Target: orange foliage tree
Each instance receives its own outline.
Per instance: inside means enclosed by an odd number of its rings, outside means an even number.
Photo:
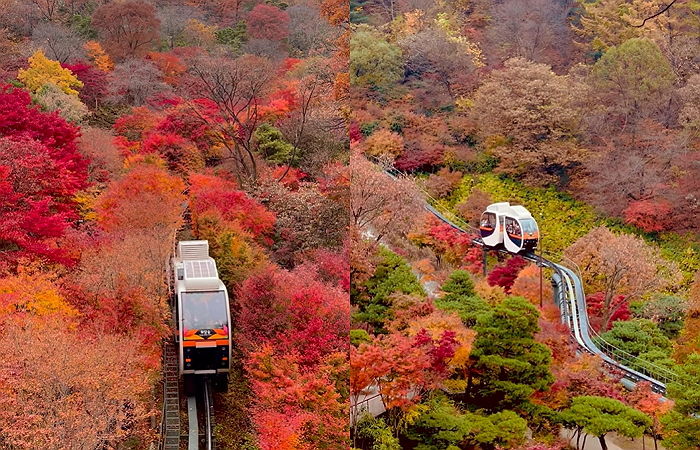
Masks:
[[[60,315],[67,317],[73,317],[78,313],[63,297],[55,283],[55,275],[23,269],[17,275],[0,278],[0,317],[19,314],[27,314],[35,316]]]
[[[347,397],[341,394],[346,388],[347,356],[343,353],[330,353],[321,361],[320,365],[312,370],[304,370],[298,362],[298,354],[275,351],[271,345],[264,345],[259,349],[250,354],[247,366],[251,375],[253,388],[256,394],[256,400],[253,414],[258,430],[260,448],[267,450],[287,449],[292,450],[310,450],[318,448],[345,448],[342,443],[347,441],[348,431],[347,409],[349,408]]]
[[[430,382],[435,380],[430,377],[431,357],[417,343],[415,338],[410,338],[397,333],[387,335],[374,338],[372,342],[362,344],[357,348],[351,347],[350,360],[350,392],[353,399],[357,400],[365,389],[371,386],[376,386],[386,409],[390,411],[391,416],[396,420],[403,414],[410,412],[419,404],[423,394],[429,389],[437,387]]]
[[[165,331],[164,320],[167,316],[166,289],[163,274],[163,268],[171,250],[172,241],[160,234],[141,231],[131,231],[127,233],[121,233],[100,242],[94,242],[84,251],[79,265],[66,281],[72,293],[70,297],[71,302],[82,314],[82,319],[86,327],[100,333],[132,334],[147,346],[152,345]]]
[[[186,72],[186,67],[182,62],[178,56],[172,53],[156,52],[149,52],[147,56],[150,61],[151,61],[159,68],[163,75],[163,81],[168,84],[175,86],[179,83],[180,76]]]
[[[537,306],[540,302],[540,292],[542,293],[542,303],[551,303],[553,298],[553,291],[547,275],[540,279],[540,269],[536,265],[530,264],[520,271],[517,276],[510,291],[512,295],[524,297]],[[540,290],[540,285],[542,289]]]
[[[660,258],[657,251],[635,236],[624,234],[616,235],[605,227],[597,227],[566,249],[565,254],[583,269],[583,281],[590,292],[604,292],[601,315],[603,329],[607,329],[610,320],[615,310],[613,303],[617,295],[625,295],[629,301],[647,292],[660,288],[668,283],[660,269],[664,263]]]
[[[152,388],[140,368],[142,357],[130,339],[109,335],[103,336],[77,333],[72,323],[55,316],[41,319],[3,320],[0,326],[0,344],[3,349],[3,368],[0,373],[0,441],[4,447],[20,449],[99,448],[117,448],[129,441],[147,445],[149,435],[148,420],[153,412],[147,404]],[[17,345],[17,342],[30,342],[32,345]]]
[[[652,436],[655,449],[658,449],[658,440],[662,437],[663,427],[661,423],[661,417],[673,409],[674,405],[672,401],[653,391],[649,382],[639,382],[628,396],[627,400],[630,405],[642,412],[652,419],[651,425],[647,428],[646,433]]]
[[[181,222],[182,206],[186,200],[183,194],[185,186],[181,179],[169,174],[163,169],[148,165],[141,165],[133,169],[122,179],[112,184],[97,200],[96,207],[99,225],[105,230],[109,231],[131,229],[159,229],[176,230]]]
[[[88,57],[98,69],[104,72],[109,72],[114,69],[114,64],[110,57],[106,53],[99,42],[95,41],[89,41],[85,43],[84,48],[86,52]]]

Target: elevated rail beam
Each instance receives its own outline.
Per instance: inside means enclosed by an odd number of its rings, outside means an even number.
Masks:
[[[562,264],[555,263],[533,252],[521,252],[520,257],[553,270],[552,280],[555,287],[555,302],[559,309],[562,323],[567,324],[576,343],[580,350],[600,357],[607,365],[620,371],[624,377],[634,382],[648,381],[654,391],[665,395],[667,383],[674,381],[677,377],[674,372],[632,355],[604,340],[590,325],[583,286],[580,276],[569,268]],[[441,221],[462,233],[479,236],[479,230],[449,213],[440,210],[430,203],[431,197],[425,192],[427,200],[423,207]],[[374,162],[379,164],[387,175],[395,179],[409,176],[392,166],[387,166],[375,158]],[[485,247],[480,237],[474,237],[471,242],[488,250],[509,253],[505,249]]]

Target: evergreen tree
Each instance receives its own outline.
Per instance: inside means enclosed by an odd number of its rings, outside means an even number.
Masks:
[[[446,293],[435,301],[436,306],[443,310],[456,312],[467,327],[474,327],[479,315],[490,310],[490,305],[475,294],[473,281],[469,272],[462,270],[454,270],[446,282],[442,286],[442,290]]]
[[[534,336],[539,330],[538,322],[539,314],[536,308],[523,298],[517,297],[508,297],[490,311],[479,316],[475,328],[478,334],[471,356],[474,362],[471,375],[474,379],[468,380],[467,394],[472,396],[476,404],[490,410],[499,410],[523,407],[535,391],[547,389],[554,379],[550,371],[551,351],[543,344],[536,342]]]
[[[664,442],[664,447],[675,450],[686,450],[700,448],[700,354],[690,354],[685,364],[678,368],[678,380],[668,385],[667,396],[675,402],[673,410],[661,419],[666,431]]]
[[[417,448],[427,450],[469,448],[479,448],[487,450],[498,448],[513,448],[524,441],[527,428],[527,422],[512,411],[503,411],[489,415],[483,415],[466,411],[462,413],[452,402],[441,396],[439,396],[428,405],[428,410],[418,418],[407,434],[412,440],[420,442]]]
[[[353,315],[353,320],[360,322],[365,322],[374,326],[376,332],[382,332],[384,323],[391,318],[391,301],[390,296],[395,293],[412,294],[423,294],[424,292],[416,277],[412,272],[410,267],[403,258],[384,248],[380,248],[379,253],[380,260],[372,277],[360,286],[351,286],[351,303],[359,308]]]
[[[598,437],[603,450],[607,450],[607,444],[605,440],[605,434],[615,432],[623,436],[632,438],[641,436],[646,428],[651,425],[651,419],[641,412],[624,404],[616,399],[594,396],[580,396],[573,398],[571,407],[561,412],[561,416],[565,423],[576,427],[580,436],[581,431]]]
[[[471,276],[468,271],[460,270],[455,270],[450,275],[447,281],[443,284],[442,289],[446,293],[464,296],[470,296],[475,295],[474,288],[474,284]]]
[[[298,160],[298,155],[293,155],[294,146],[285,140],[281,131],[268,123],[263,123],[255,131],[254,136],[257,142],[257,148],[259,153],[267,160],[274,163],[283,164],[292,164],[296,161],[290,161],[290,159]]]

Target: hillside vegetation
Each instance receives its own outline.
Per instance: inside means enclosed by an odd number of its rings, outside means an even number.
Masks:
[[[563,426],[577,432],[573,445],[581,446],[586,434],[605,445],[605,434],[652,438],[670,449],[691,449],[700,446],[697,393],[700,340],[698,333],[700,249],[698,235],[700,156],[698,93],[700,78],[700,4],[694,1],[544,0],[387,1],[357,0],[351,2],[350,76],[352,187],[353,249],[352,253],[351,398],[370,386],[377,386],[387,412],[377,418],[368,417],[352,426],[353,446],[364,449],[563,448],[558,431]],[[488,256],[485,277],[481,252],[470,239],[425,213],[421,205],[423,199],[472,228],[488,204],[505,201],[526,206],[540,225],[540,252],[580,273],[587,294],[588,315],[595,331],[624,351],[679,374],[663,400],[642,383],[629,393],[599,359],[577,353],[552,301],[547,270],[540,288],[540,270],[519,257]],[[382,175],[380,165],[393,166],[410,176],[397,181]],[[440,285],[439,293],[417,288]]]
[[[344,99],[347,95],[347,12],[335,1],[289,1],[8,0],[0,2],[0,339],[5,349],[0,377],[0,449],[155,448],[160,438],[162,342],[173,335],[165,270],[176,239],[206,239],[231,296],[235,350],[229,391],[216,396],[216,441],[222,449],[347,448],[349,271],[345,244],[349,179]]]

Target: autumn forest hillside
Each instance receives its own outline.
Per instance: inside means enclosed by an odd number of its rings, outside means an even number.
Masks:
[[[700,158],[700,3],[695,1],[605,0],[404,0],[354,0],[350,2],[351,216],[351,403],[359,409],[377,393],[381,414],[366,414],[351,424],[352,446],[363,449],[582,448],[594,440],[604,448],[611,439],[674,449],[699,448],[700,244],[698,237]],[[651,367],[674,376],[662,396],[645,383],[631,384],[597,357],[579,352],[552,299],[551,273],[519,256],[490,252],[485,260],[471,233],[462,233],[425,211],[426,202],[466,230],[478,229],[481,214],[489,204],[507,201],[527,207],[540,227],[538,254],[572,269],[582,281],[594,341],[611,343],[636,371]],[[568,429],[570,442],[559,438]]]
[[[178,334],[173,308],[171,257],[179,240],[206,240],[230,299],[232,351],[227,385],[213,396],[214,448],[253,450],[415,450],[498,449],[551,450],[610,447],[691,450],[700,444],[700,0],[100,0],[0,0],[0,415],[0,449],[165,449],[168,352]],[[532,255],[487,251],[475,239],[485,207],[506,201],[526,207],[539,226],[537,254],[553,264],[537,266]],[[554,263],[567,267],[582,282],[581,307],[591,324],[590,338],[634,371],[665,374],[663,386],[633,380],[577,344],[553,297],[561,292]],[[182,396],[176,440],[188,430],[187,401]],[[426,207],[464,228],[462,233]]]
[[[228,390],[214,397],[217,448],[342,448],[347,441],[348,305],[347,210],[349,181],[344,99],[347,95],[347,12],[335,1],[4,0],[0,2],[0,345],[4,348],[0,374],[0,449],[159,448],[163,404],[162,345],[174,336],[166,272],[176,240],[205,238],[231,297],[235,346]]]

